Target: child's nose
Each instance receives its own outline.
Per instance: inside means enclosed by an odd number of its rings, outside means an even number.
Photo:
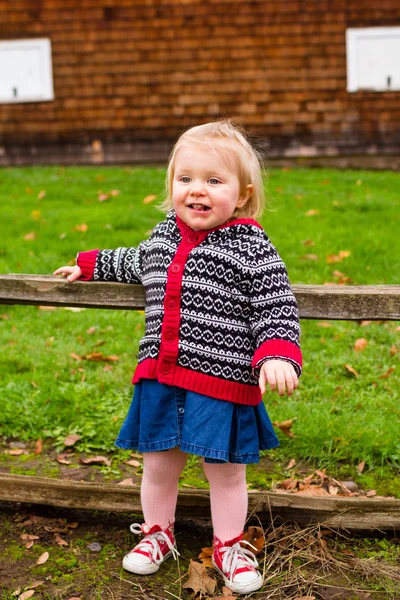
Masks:
[[[191,188],[190,193],[192,196],[199,196],[204,195],[205,192],[204,187],[200,182],[197,182],[193,181],[192,184]]]

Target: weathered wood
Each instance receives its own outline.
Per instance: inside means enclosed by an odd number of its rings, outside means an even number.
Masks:
[[[400,530],[400,500],[387,498],[339,497],[314,497],[272,492],[249,491],[249,513],[256,515],[262,521],[269,521],[273,518],[276,523],[295,521],[301,524],[322,523],[328,520],[331,527],[352,530]],[[139,488],[111,484],[79,482],[0,473],[0,500],[65,507],[108,511],[141,513]],[[209,497],[209,490],[189,489],[179,491],[177,511],[177,516],[210,518]]]
[[[145,302],[142,286],[107,282],[76,282],[70,283],[52,276],[18,274],[20,275],[0,275],[0,304],[18,304],[68,306],[111,309],[143,309]],[[299,305],[300,316],[305,319],[382,320],[400,320],[400,285],[362,286],[339,286],[293,285],[293,290]]]

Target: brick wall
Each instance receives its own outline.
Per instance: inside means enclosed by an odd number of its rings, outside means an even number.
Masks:
[[[172,140],[186,127],[223,116],[236,118],[257,138],[271,141],[271,155],[325,154],[398,151],[400,147],[400,92],[346,92],[346,27],[400,25],[400,3],[396,0],[207,0],[0,0],[0,39],[23,39],[33,37],[49,37],[52,43],[55,98],[52,102],[17,104],[0,104],[0,161],[51,160],[60,153],[65,159],[109,161],[163,159]]]

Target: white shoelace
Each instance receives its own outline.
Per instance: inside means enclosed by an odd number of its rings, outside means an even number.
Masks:
[[[219,549],[220,553],[223,554],[222,565],[222,569],[224,573],[230,573],[230,583],[232,583],[234,575],[237,569],[241,567],[252,567],[256,568],[258,566],[258,562],[252,551],[242,547],[241,543],[249,546],[256,551],[258,550],[249,542],[245,540],[240,541],[231,546],[224,546]]]
[[[143,550],[149,553],[153,562],[160,565],[165,557],[160,548],[160,543],[166,543],[169,549],[172,553],[173,558],[176,560],[180,555],[176,548],[168,536],[164,531],[159,531],[152,534],[145,534],[145,538],[134,548]],[[139,523],[130,524],[130,531],[135,534],[145,533]]]

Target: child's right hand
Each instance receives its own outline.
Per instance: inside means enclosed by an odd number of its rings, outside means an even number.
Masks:
[[[82,271],[80,267],[76,265],[74,266],[64,266],[54,271],[53,275],[58,275],[60,274],[70,282],[80,278],[82,275]]]

